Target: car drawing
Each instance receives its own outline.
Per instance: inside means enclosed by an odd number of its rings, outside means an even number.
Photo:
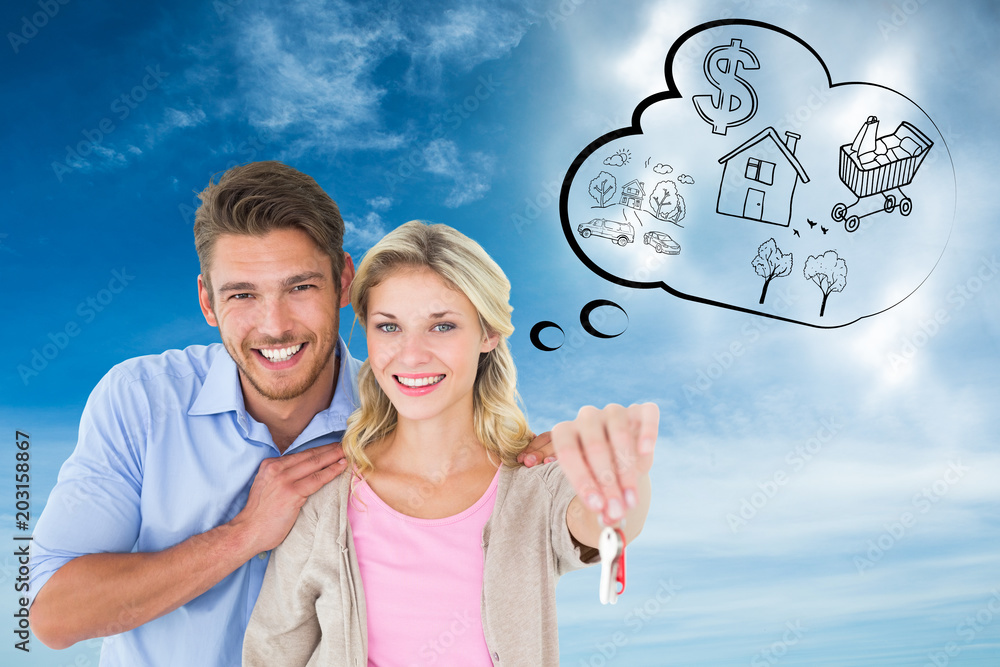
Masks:
[[[578,225],[578,232],[584,238],[588,238],[592,235],[603,237],[610,239],[619,246],[623,246],[634,241],[634,236],[635,232],[633,226],[629,223],[598,218]]]
[[[680,245],[665,233],[658,231],[649,231],[644,234],[643,240],[645,244],[651,246],[659,253],[671,255],[675,255],[680,253],[681,249]]]

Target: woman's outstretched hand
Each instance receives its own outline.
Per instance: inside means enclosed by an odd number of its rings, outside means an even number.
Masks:
[[[613,403],[601,409],[591,406],[581,408],[575,420],[559,423],[552,430],[552,444],[563,472],[578,494],[577,499],[591,514],[600,516],[606,525],[614,525],[626,518],[625,534],[637,535],[649,505],[649,487],[648,474],[652,464],[658,431],[659,409],[653,402],[624,407]],[[571,532],[583,543],[594,545],[589,538],[598,527],[578,517],[568,516]]]

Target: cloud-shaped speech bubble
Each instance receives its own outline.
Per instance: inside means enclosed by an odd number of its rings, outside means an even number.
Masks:
[[[591,143],[571,164],[561,190],[560,215],[567,239],[582,263],[613,283],[636,288],[659,288],[685,299],[817,327],[841,327],[895,306],[914,292],[930,274],[946,246],[955,218],[955,171],[946,143],[934,122],[908,96],[877,83],[834,83],[819,54],[801,39],[777,26],[736,18],[703,24],[686,32],[668,50],[665,68],[667,90],[643,100],[634,110],[631,126],[610,132]]]

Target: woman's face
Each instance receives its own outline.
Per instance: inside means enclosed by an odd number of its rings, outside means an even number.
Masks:
[[[439,417],[465,419],[471,418],[473,406],[472,392],[480,354],[492,350],[498,342],[498,335],[487,336],[481,328],[476,308],[463,293],[450,287],[439,275],[427,268],[404,267],[398,270],[369,291],[367,337],[370,366],[377,381],[399,413],[400,420],[425,420]]]

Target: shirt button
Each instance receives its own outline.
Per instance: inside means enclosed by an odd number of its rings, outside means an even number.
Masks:
[[[497,652],[493,652],[492,657],[492,658],[494,662],[499,662],[499,656]]]
[[[264,560],[267,558],[268,552],[262,552],[257,555],[257,556],[259,559]]]

